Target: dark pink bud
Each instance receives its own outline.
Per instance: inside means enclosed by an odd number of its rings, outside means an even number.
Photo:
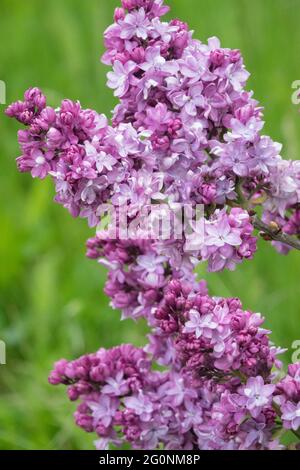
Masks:
[[[58,385],[62,383],[62,379],[60,375],[56,372],[58,371],[52,371],[50,375],[49,376],[48,380],[51,385]]]
[[[76,424],[87,432],[93,432],[94,430],[93,424],[93,420],[92,416],[76,413],[75,416],[75,420]]]
[[[168,290],[176,295],[180,295],[182,291],[182,285],[180,281],[176,280],[171,280],[168,286]]]
[[[188,31],[188,24],[184,22],[183,22],[179,19],[172,19],[170,23],[171,26],[176,26],[182,31]]]
[[[124,20],[126,14],[124,9],[122,8],[116,8],[114,14],[114,18],[115,22],[117,22],[121,20]]]
[[[236,423],[232,422],[228,424],[226,429],[227,433],[231,435],[235,435],[238,431],[238,425]]]
[[[132,301],[132,296],[128,293],[122,292],[118,292],[114,298],[114,304],[116,308],[124,308],[129,307]]]
[[[154,289],[150,289],[146,291],[144,295],[145,298],[148,303],[155,302],[157,299],[157,295],[158,297],[157,291]]]
[[[18,119],[23,123],[26,124],[30,124],[32,122],[34,115],[33,111],[25,110],[20,115]]]
[[[157,150],[166,150],[169,148],[170,144],[169,138],[168,136],[160,137],[155,137],[155,135],[152,139],[152,144],[154,149]]]
[[[217,49],[213,51],[211,51],[210,57],[211,61],[214,65],[218,67],[222,65],[224,63],[225,59],[225,54],[223,50]]]
[[[53,128],[50,128],[48,132],[46,137],[47,141],[47,146],[50,148],[54,148],[59,147],[63,140],[63,137],[61,133],[57,129]]]
[[[36,88],[31,88],[26,91],[24,95],[24,98],[26,102],[27,102],[29,106],[33,106],[37,108],[39,112],[40,111],[46,106],[46,99],[44,95],[42,93],[40,89],[35,87]]]
[[[18,120],[18,116],[25,110],[25,103],[21,101],[16,101],[18,102],[13,103],[6,108],[5,113],[8,117],[16,117]]]
[[[113,59],[113,63],[118,60],[119,61],[124,64],[130,59],[130,56],[128,52],[118,52]]]
[[[68,389],[68,396],[71,401],[75,401],[79,398],[80,394],[76,386],[70,386]]]
[[[254,117],[255,111],[255,110],[253,106],[251,105],[247,105],[245,106],[240,108],[235,111],[235,117],[244,124],[246,124],[253,115]]]
[[[299,372],[300,368],[300,362],[297,363],[288,365],[288,374],[293,377],[295,377],[298,372]]]
[[[49,126],[55,122],[56,120],[56,114],[53,108],[49,107],[47,107],[43,109],[39,117],[41,119],[42,119],[49,124]]]
[[[175,38],[173,42],[173,44],[174,54],[175,58],[180,58],[182,55],[188,43],[189,36],[187,31],[183,30],[176,33],[175,34]]]
[[[61,118],[61,122],[65,125],[68,126],[72,125],[73,121],[74,121],[74,117],[73,117],[72,113],[68,112],[62,112],[60,118]]]
[[[177,311],[181,311],[184,310],[184,309],[186,305],[186,299],[184,298],[178,298],[176,301],[176,309]]]
[[[230,62],[234,63],[238,62],[241,58],[241,53],[240,51],[236,49],[237,50],[231,50],[229,54]]]
[[[168,306],[175,308],[176,306],[176,295],[172,292],[168,292],[165,296],[165,301]]]
[[[136,8],[137,6],[137,2],[138,4],[137,0],[122,0],[122,4],[123,8],[129,10],[127,11],[131,11],[131,10]]]
[[[134,62],[139,63],[141,63],[145,61],[145,49],[142,47],[136,47],[131,53],[131,58]]]

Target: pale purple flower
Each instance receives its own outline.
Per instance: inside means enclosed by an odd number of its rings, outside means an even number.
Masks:
[[[113,445],[117,447],[122,445],[122,440],[117,438],[117,434],[115,433],[111,433],[106,437],[105,437],[95,440],[94,443],[96,450],[100,450],[101,451],[110,449],[110,445]]]
[[[136,66],[135,62],[130,61],[123,65],[120,61],[116,60],[113,67],[113,72],[108,72],[107,76],[108,78],[107,86],[115,90],[115,96],[120,97],[124,95],[128,90],[130,83],[130,77]]]
[[[196,82],[205,72],[207,69],[207,64],[208,60],[205,56],[201,54],[197,55],[194,55],[190,53],[185,56],[180,62],[180,70],[184,77],[189,78],[187,79],[192,79],[192,82]]]
[[[171,380],[160,387],[158,392],[161,396],[165,393],[173,406],[177,406],[181,405],[184,400],[186,395],[188,392],[185,387],[184,380],[183,378],[174,374],[174,375],[170,377]]]
[[[211,330],[217,329],[218,325],[213,319],[213,314],[207,314],[201,316],[197,310],[192,309],[189,313],[190,321],[186,322],[183,331],[185,333],[195,333],[196,338],[200,338],[202,335],[206,337],[211,337]]]
[[[102,389],[102,393],[105,394],[112,396],[118,396],[125,395],[128,391],[128,385],[125,379],[124,378],[124,371],[119,371],[114,379],[111,377],[106,380],[106,384]]]
[[[280,159],[280,153],[282,149],[282,145],[278,143],[274,142],[267,136],[262,136],[259,140],[254,143],[253,148],[250,147],[249,151],[250,155],[254,158],[256,171],[257,169],[263,174],[269,174],[269,168],[275,166],[279,163]]]
[[[239,231],[230,227],[228,220],[224,213],[224,216],[215,221],[205,222],[205,237],[204,242],[207,247],[214,246],[219,248],[225,245],[236,246],[240,245],[242,241],[241,240]]]
[[[119,402],[117,399],[109,397],[108,395],[102,395],[97,402],[92,401],[87,403],[92,412],[92,415],[96,426],[100,422],[106,427],[110,426],[113,419],[114,419],[115,413],[119,406]]]
[[[106,437],[108,438],[103,438],[95,440],[94,443],[96,450],[100,450],[101,451],[105,450],[109,450],[111,442],[111,437]]]
[[[49,160],[47,160],[46,155],[41,152],[43,151],[37,150],[32,150],[29,156],[25,155],[19,158],[20,166],[21,171],[22,169],[22,165],[26,166],[26,171],[28,171],[27,168],[31,170],[31,174],[33,178],[38,178],[43,179],[47,176],[50,171],[51,167],[50,168]],[[22,163],[20,162],[22,158]]]
[[[264,446],[262,447],[267,447],[269,442],[269,437],[266,431],[266,424],[263,422],[260,423],[250,420],[246,422],[245,427],[247,431],[247,436],[242,446],[242,450],[253,449],[258,444]]]
[[[103,151],[97,151],[96,146],[89,142],[85,142],[85,148],[87,156],[95,162],[96,168],[99,173],[103,173],[103,170],[112,171],[112,167],[117,163],[117,161],[112,155],[108,154]]]
[[[147,71],[153,68],[156,72],[162,69],[166,62],[166,60],[161,54],[161,50],[159,46],[152,47],[152,46],[148,48],[147,47],[145,57],[146,61],[140,65],[140,68],[145,71]]]
[[[135,36],[142,39],[147,39],[148,33],[149,20],[146,16],[145,11],[142,7],[141,9],[128,14],[123,21],[120,22],[121,27],[120,38],[128,40]]]
[[[145,430],[143,430],[140,437],[143,443],[143,448],[147,450],[148,449],[155,449],[157,448],[159,443],[167,434],[169,430],[167,426],[165,425],[160,425],[155,423],[151,423]]]
[[[278,213],[281,217],[285,217],[285,212],[288,206],[296,204],[300,199],[300,161],[288,161],[280,159],[275,167],[270,168],[271,180],[271,187],[269,196],[264,205],[266,209],[272,212]]]
[[[272,395],[275,389],[275,385],[271,384],[265,384],[263,378],[260,376],[256,377],[250,377],[248,380],[246,385],[242,387],[240,393],[246,397],[245,404],[246,407],[250,412],[253,417],[257,417],[261,411],[263,407],[264,407],[270,404]]]
[[[155,107],[147,109],[147,115],[145,121],[146,122],[149,129],[154,131],[155,130],[167,128],[167,126],[172,116],[172,115],[165,104],[163,103],[158,103]]]
[[[223,75],[229,80],[232,85],[234,90],[238,92],[242,91],[242,89],[248,79],[250,75],[248,71],[242,66],[237,62],[232,64],[231,64],[223,70],[219,70],[221,71],[219,73]]]
[[[79,191],[78,195],[84,203],[89,204],[93,204],[96,200],[99,193],[105,186],[105,178],[101,177],[96,179],[87,181]]]
[[[161,284],[161,279],[164,273],[164,267],[163,263],[167,261],[167,258],[164,256],[157,256],[156,253],[148,253],[150,254],[142,255],[137,257],[137,269],[140,273],[140,275],[145,282],[151,286],[156,286]]]
[[[157,39],[159,36],[164,43],[168,43],[170,42],[172,37],[172,33],[176,32],[179,28],[176,26],[170,26],[170,24],[166,22],[161,22],[159,18],[154,18],[152,21],[152,28],[153,26],[152,32],[152,36]]]
[[[185,401],[185,405],[186,409],[183,416],[182,427],[185,432],[195,427],[196,428],[200,425],[202,424],[203,420],[203,415],[202,417],[203,412],[201,407],[199,405],[197,406],[196,402],[193,400],[189,399]]]
[[[238,176],[243,177],[247,177],[252,169],[256,166],[256,159],[250,156],[249,151],[247,147],[243,141],[230,142],[232,143],[218,145],[212,148],[212,153],[221,158],[216,162],[216,166],[222,168],[227,168],[231,170]]]
[[[300,401],[296,404],[292,403],[293,402],[288,401],[281,407],[282,413],[282,418],[284,426],[288,429],[292,429],[295,431],[299,430],[300,424]]]
[[[187,115],[192,116],[197,116],[197,108],[204,107],[205,105],[205,99],[203,95],[203,87],[200,83],[191,87],[186,93],[183,91],[176,92],[170,95],[171,99],[177,107],[183,108]]]
[[[142,137],[142,134],[138,134],[131,124],[124,123],[119,125],[117,129],[111,130],[107,138],[107,142],[115,146],[120,157],[126,157],[129,155],[133,156],[139,153],[141,154],[145,148],[141,143],[140,137]]]
[[[231,142],[231,141],[241,139],[246,142],[253,142],[257,136],[264,126],[264,122],[259,119],[255,117],[251,117],[247,123],[243,123],[237,119],[231,119],[231,125],[232,131],[227,133],[224,137],[225,140]]]
[[[129,409],[133,410],[135,414],[139,416],[142,422],[149,422],[151,419],[153,410],[154,410],[153,404],[152,404],[150,399],[141,392],[136,396],[126,397],[124,400],[125,406]]]

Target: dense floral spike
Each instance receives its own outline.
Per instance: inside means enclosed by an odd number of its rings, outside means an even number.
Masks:
[[[188,281],[190,285],[196,285],[195,276],[192,271],[193,266],[188,258],[177,265],[174,256],[174,250],[167,252],[163,255],[159,254],[160,247],[152,240],[140,238],[133,240],[115,240],[107,239],[107,232],[98,232],[96,237],[87,241],[87,256],[93,259],[97,259],[105,266],[109,268],[108,279],[105,286],[105,292],[112,300],[111,305],[122,310],[122,317],[135,319],[142,316],[146,317],[150,325],[154,324],[153,308],[158,306],[163,298],[164,289],[172,278]]]
[[[206,44],[194,39],[187,25],[178,19],[165,22],[160,19],[169,10],[162,0],[122,0],[122,7],[115,9],[114,23],[104,32],[106,51],[102,61],[111,67],[107,83],[120,101],[114,110],[111,127],[105,116],[91,110],[84,110],[78,102],[64,100],[58,110],[47,106],[45,97],[37,87],[26,91],[24,99],[9,106],[6,113],[27,127],[18,133],[22,154],[17,160],[19,170],[42,179],[49,175],[53,178],[56,189],[56,201],[66,207],[73,216],[85,217],[92,227],[109,214],[109,230],[97,230],[97,236],[87,241],[87,256],[104,264],[109,270],[105,291],[109,296],[113,307],[121,309],[123,318],[145,317],[150,325],[149,344],[143,349],[125,345],[84,356],[74,361],[59,360],[49,378],[51,384],[66,384],[70,400],[81,400],[74,417],[78,426],[97,435],[96,446],[101,450],[127,442],[137,449],[283,449],[276,436],[289,429],[299,438],[300,416],[299,364],[290,365],[286,377],[276,356],[282,351],[271,344],[261,316],[243,310],[240,300],[209,297],[205,282],[195,283],[194,267],[201,261],[207,261],[209,271],[233,269],[245,259],[251,259],[256,249],[255,228],[268,227],[264,233],[283,254],[298,246],[300,235],[300,163],[283,160],[280,155],[282,146],[263,134],[263,110],[246,87],[248,76],[240,51],[222,48],[217,38],[210,38]],[[176,213],[178,206],[187,208],[188,219],[179,238],[175,217],[167,229],[164,224],[160,229],[162,237],[153,236],[153,230],[170,210]],[[198,205],[204,205],[205,226],[195,224]],[[124,222],[120,211],[126,206],[126,226],[132,227],[125,238],[122,233]],[[155,363],[166,367],[163,371],[153,371]],[[153,205],[160,206],[162,213],[152,213]],[[262,221],[256,218],[257,207],[262,212]],[[111,218],[118,224],[115,232]]]
[[[23,102],[18,102],[8,107],[7,114],[16,118],[28,127],[18,135],[23,154],[18,160],[20,171],[31,171],[33,176],[43,178],[49,173],[54,179],[57,191],[57,201],[67,207],[73,215],[87,217],[91,225],[96,225],[101,215],[101,205],[109,201],[118,206],[130,201],[129,216],[138,217],[143,207],[155,200],[181,204],[204,204],[207,219],[211,217],[216,207],[221,210],[236,205],[248,210],[256,208],[259,202],[263,204],[265,221],[277,223],[284,232],[298,235],[298,225],[293,223],[300,200],[300,175],[299,162],[283,161],[279,155],[281,146],[263,134],[262,109],[245,88],[249,74],[246,70],[239,51],[221,48],[218,38],[210,38],[207,45],[194,39],[185,24],[177,20],[163,22],[160,18],[167,10],[160,1],[128,1],[122,6],[130,12],[118,8],[115,15],[115,23],[105,31],[106,52],[103,60],[114,68],[108,75],[108,84],[120,99],[113,116],[114,127],[108,126],[105,116],[89,110],[82,110],[79,104],[64,100],[59,110],[46,107],[45,98],[38,89],[27,90]],[[219,270],[228,267],[232,268],[242,259],[251,257],[256,248],[250,233],[249,240],[241,246],[228,244],[222,249],[216,244],[197,251],[196,258],[210,259],[210,270]]]
[[[173,337],[174,347],[182,366],[197,375],[206,375],[233,374],[238,373],[246,377],[258,376],[269,377],[273,366],[281,366],[275,356],[282,351],[272,346],[268,338],[269,332],[261,327],[264,321],[260,314],[254,314],[243,310],[240,300],[235,298],[230,299],[212,298],[202,291],[188,289],[178,281],[173,280],[166,289],[164,298],[155,314],[158,321],[158,333]]]
[[[266,331],[259,327],[263,321],[258,315],[242,312],[238,299],[215,299],[201,293],[202,287],[191,296],[191,292],[177,281],[172,281],[166,294],[163,308],[157,313],[164,331],[182,330],[182,337],[175,345],[175,350],[186,363],[187,356],[198,358],[181,368],[175,362],[168,371],[153,371],[153,356],[146,354],[145,350],[126,345],[92,354],[71,362],[59,361],[49,378],[50,384],[67,384],[69,399],[80,400],[75,416],[76,423],[86,431],[95,433],[98,437],[95,443],[98,449],[108,449],[110,444],[117,445],[127,441],[136,449],[158,449],[162,446],[167,449],[233,449],[237,450],[260,449],[282,449],[275,437],[280,416],[286,429],[297,430],[300,424],[298,414],[299,393],[297,380],[300,364],[290,366],[288,376],[275,385],[276,375],[270,371],[278,352],[269,342]],[[186,341],[185,353],[182,357],[182,341]]]
[[[281,229],[288,233],[291,219],[298,207],[300,194],[299,162],[287,162],[280,158],[281,145],[262,134],[264,123],[262,119],[262,109],[245,88],[249,74],[246,70],[239,51],[221,48],[218,38],[210,38],[207,45],[194,39],[186,24],[177,20],[162,22],[158,15],[154,18],[146,12],[149,5],[160,5],[161,2],[147,2],[147,9],[142,8],[143,2],[128,2],[129,14],[116,15],[116,21],[105,33],[106,51],[103,58],[103,62],[113,66],[113,72],[108,73],[108,86],[114,89],[121,102],[114,111],[114,122],[131,122],[136,129],[151,131],[151,140],[160,170],[164,171],[168,197],[177,200],[222,206],[235,202],[248,209],[256,206],[259,200],[263,200],[264,218],[269,221],[276,221]],[[299,228],[293,225],[295,235],[299,235]]]

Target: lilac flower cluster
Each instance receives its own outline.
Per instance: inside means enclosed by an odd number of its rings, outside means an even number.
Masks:
[[[190,193],[204,204],[224,204],[226,200],[235,200],[237,183],[245,199],[257,197],[263,190],[269,201],[264,208],[274,216],[278,214],[285,215],[288,209],[294,209],[299,199],[299,164],[283,161],[280,156],[281,145],[274,142],[268,137],[261,134],[264,124],[262,120],[262,109],[245,88],[249,74],[245,69],[240,51],[221,48],[218,38],[210,38],[207,45],[194,39],[186,24],[176,20],[167,23],[160,20],[163,10],[153,18],[153,9],[158,10],[163,2],[148,2],[146,10],[143,2],[136,2],[128,14],[123,10],[118,9],[115,18],[115,23],[105,31],[105,43],[107,50],[103,58],[104,63],[112,65],[114,70],[108,74],[108,84],[120,99],[120,104],[115,109],[114,122],[131,122],[136,129],[150,130],[160,167],[168,181],[168,193],[176,199],[189,197]],[[178,179],[183,173],[185,178],[178,183]],[[184,193],[188,181],[188,189]]]
[[[174,347],[182,365],[189,370],[205,375],[209,369],[211,374],[221,372],[225,374],[238,372],[246,377],[261,375],[265,377],[270,375],[271,370],[274,365],[281,365],[276,362],[276,356],[280,351],[270,345],[268,337],[270,332],[260,327],[265,320],[259,315],[243,310],[240,300],[235,298],[230,299],[212,298],[206,293],[194,291],[191,287],[182,284],[178,281],[173,280],[167,287],[161,306],[156,310],[155,316],[158,321],[158,329],[164,335],[172,335],[174,339]]]
[[[171,271],[167,273],[168,269],[170,269],[165,256],[160,256],[155,252],[152,240],[107,240],[105,233],[98,232],[96,237],[87,241],[87,256],[95,259],[99,258],[102,263],[109,268],[108,278],[105,288],[105,293],[112,299],[111,304],[114,308],[118,308],[122,310],[122,318],[130,317],[134,319],[143,316],[147,318],[150,324],[154,321],[152,313],[153,305],[157,304],[162,300],[163,294],[163,289],[170,278]]]
[[[261,109],[245,87],[248,76],[240,52],[222,48],[217,38],[211,38],[206,45],[194,39],[186,24],[177,20],[162,22],[160,17],[168,10],[161,1],[143,2],[123,2],[124,9],[117,9],[114,24],[105,31],[106,51],[102,60],[114,68],[108,75],[108,84],[120,99],[113,116],[113,127],[109,126],[106,118],[93,111],[81,109],[80,104],[64,99],[58,111],[46,106],[46,99],[38,89],[30,89],[25,94],[24,101],[15,103],[7,109],[7,113],[27,126],[27,130],[18,132],[22,155],[17,161],[20,171],[31,171],[33,176],[43,178],[49,174],[54,178],[57,193],[56,200],[67,208],[75,216],[87,217],[91,226],[97,225],[101,216],[102,204],[109,202],[118,207],[128,202],[130,218],[138,217],[144,207],[155,201],[165,200],[169,204],[205,204],[206,219],[214,218],[214,210],[223,210],[224,220],[231,206],[238,206],[247,210],[256,208],[258,201],[263,201],[264,221],[276,221],[284,231],[291,231],[290,221],[298,207],[300,194],[299,163],[283,161],[279,155],[281,146],[262,134],[263,125]],[[239,236],[223,246],[209,244],[195,254],[195,258],[209,261],[210,270],[219,270],[225,267],[234,268],[237,262],[251,257],[255,251],[255,238],[251,236],[251,228],[248,223],[248,242],[242,243]],[[298,227],[293,224],[293,234],[298,235]],[[184,251],[185,243],[179,248]],[[240,224],[238,215],[236,225]]]
[[[276,389],[277,397],[276,395],[275,401],[278,405],[282,414],[281,419],[282,417],[283,426],[287,429],[291,429],[296,432],[300,427],[300,363],[299,363],[289,365],[288,369],[288,373],[285,378],[278,383]]]
[[[172,281],[165,294],[162,307],[156,310],[157,321],[156,336],[170,336],[175,359],[167,371],[153,371],[153,361],[158,362],[161,351],[153,349],[153,354],[147,354],[145,350],[126,345],[108,350],[100,349],[97,353],[85,356],[72,362],[62,360],[57,363],[49,379],[53,385],[64,384],[68,386],[68,393],[71,400],[80,400],[75,416],[76,423],[87,432],[95,432],[98,437],[95,443],[98,449],[107,449],[111,445],[118,446],[127,441],[136,449],[197,449],[207,449],[262,450],[283,448],[275,436],[280,419],[285,429],[299,429],[299,364],[290,366],[288,376],[276,384],[277,375],[272,371],[273,366],[282,367],[276,357],[281,351],[272,346],[268,338],[269,332],[260,327],[264,321],[259,315],[243,311],[238,299],[216,299],[204,294],[202,285],[196,293],[178,281]]]
[[[9,106],[6,113],[27,127],[18,134],[22,154],[17,160],[19,170],[38,178],[52,177],[56,188],[56,201],[68,209],[73,216],[87,218],[90,226],[96,226],[103,218],[110,204],[114,207],[118,224],[118,232],[98,230],[96,236],[87,241],[87,256],[104,264],[109,271],[105,289],[113,307],[121,310],[123,319],[145,317],[151,329],[148,345],[143,349],[125,345],[84,356],[74,361],[59,360],[50,376],[50,383],[67,385],[70,400],[81,400],[75,415],[75,422],[86,431],[97,434],[96,447],[102,449],[128,441],[136,449],[282,449],[276,437],[278,430],[290,429],[299,437],[300,415],[299,364],[290,366],[285,378],[280,377],[283,368],[276,356],[282,351],[271,344],[261,316],[243,310],[240,300],[209,297],[205,282],[196,283],[194,268],[200,261],[207,262],[209,271],[231,270],[244,260],[251,259],[256,251],[255,222],[257,207],[261,210],[263,223],[296,238],[300,236],[300,163],[283,160],[280,155],[281,145],[264,135],[262,108],[245,87],[249,76],[239,51],[222,48],[217,38],[209,38],[207,45],[195,39],[186,24],[176,19],[166,23],[160,19],[168,10],[162,0],[122,0],[122,8],[116,8],[113,24],[104,32],[106,51],[102,61],[113,69],[108,74],[108,85],[119,99],[110,126],[106,117],[94,111],[82,109],[80,103],[64,100],[57,110],[47,106],[45,97],[37,87],[26,91],[24,99]],[[182,237],[176,238],[174,224],[168,237],[156,239],[145,230],[145,221],[155,224],[150,211],[153,204],[171,208],[188,206],[190,218]],[[134,227],[131,236],[123,238],[120,233],[120,211],[126,205],[126,222]],[[204,230],[194,222],[198,204],[204,205]],[[288,251],[288,245],[276,242],[276,247],[282,252]],[[165,366],[163,371],[154,371],[153,364]]]
[[[131,125],[121,125],[116,128],[109,127],[106,117],[90,110],[83,110],[78,102],[75,103],[65,99],[58,110],[46,106],[46,99],[38,89],[30,89],[25,94],[23,102],[13,103],[5,112],[28,126],[26,130],[19,131],[19,141],[23,154],[17,160],[20,171],[30,171],[33,177],[43,178],[48,175],[53,177],[57,192],[56,201],[66,207],[72,215],[88,218],[90,226],[95,226],[99,221],[101,214],[101,206],[109,200],[114,194],[117,199],[114,184],[120,189],[120,198],[127,199],[126,184],[122,185],[122,181],[128,180],[129,174],[132,170],[132,185],[139,193],[139,198],[132,202],[132,213],[137,212],[148,199],[146,187],[154,190],[154,186],[159,189],[159,179],[154,180],[146,171],[148,151],[147,146]],[[145,168],[139,172],[133,168],[141,166],[145,157]],[[33,100],[43,103],[38,107],[29,101],[29,97]]]
[[[233,270],[237,264],[241,262],[245,259],[251,259],[256,249],[256,240],[253,236],[253,227],[248,212],[240,208],[234,208],[227,214],[225,210],[216,210],[210,219],[205,225],[205,229],[204,238],[205,242],[201,251],[201,260],[208,260],[208,271],[220,271],[226,268]]]

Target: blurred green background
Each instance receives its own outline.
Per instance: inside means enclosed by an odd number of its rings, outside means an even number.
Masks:
[[[0,367],[0,449],[91,449],[93,438],[73,426],[72,413],[76,407],[65,398],[65,389],[48,386],[47,376],[53,362],[62,357],[73,358],[102,346],[112,346],[124,341],[144,345],[146,326],[129,321],[119,322],[119,313],[111,310],[102,291],[105,280],[105,270],[85,258],[85,240],[93,234],[84,221],[72,219],[64,209],[52,203],[54,192],[50,181],[40,182],[16,172],[14,158],[19,152],[16,137],[17,125],[2,115],[5,106],[1,106],[0,128],[1,132],[0,203],[1,219],[0,242],[0,338],[7,343],[7,365]],[[62,98],[79,99],[84,107],[91,107],[108,114],[115,104],[110,90],[105,87],[107,69],[98,62],[103,49],[102,32],[111,23],[114,7],[119,6],[120,0],[0,0],[0,79],[7,83],[7,103],[21,98],[25,88],[38,85],[46,92],[49,104],[57,106]],[[265,108],[266,130],[274,139],[284,143],[284,157],[300,158],[300,117],[296,106],[291,103],[291,83],[300,78],[299,59],[300,29],[300,0],[169,0],[173,15],[187,21],[197,37],[206,40],[208,36],[218,35],[225,47],[240,48],[252,77],[249,84]],[[275,342],[290,349],[285,358],[290,359],[292,342],[300,337],[299,275],[300,255],[294,252],[286,257],[279,256],[262,240],[254,262],[246,262],[233,273],[207,276],[212,294],[241,297],[245,307],[265,314]]]

